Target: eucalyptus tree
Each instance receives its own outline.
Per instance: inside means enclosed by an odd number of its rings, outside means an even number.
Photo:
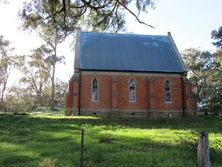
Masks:
[[[104,30],[115,31],[124,30],[125,26],[125,15],[128,14],[132,15],[138,22],[146,25],[153,28],[153,26],[146,23],[140,20],[139,16],[141,12],[148,12],[149,9],[154,7],[155,0],[35,0],[33,1],[27,1],[24,6],[20,13],[21,18],[26,21],[26,25],[30,25],[35,27],[40,24],[44,20],[48,23],[56,23],[58,29],[64,32],[72,32],[75,27],[80,26],[85,26],[89,30],[97,31],[100,30]]]
[[[213,45],[217,47],[217,49],[215,53],[214,54],[214,61],[216,65],[215,72],[211,77],[212,79],[212,90],[211,95],[212,93],[212,97],[210,101],[210,102],[214,109],[214,110],[218,110],[222,111],[222,75],[222,26],[217,29],[219,30],[213,30],[211,33],[211,38],[214,40]]]
[[[7,39],[6,41],[2,35],[0,35],[0,103],[3,104],[4,96],[7,86],[9,76],[11,72],[13,63],[13,57],[11,55],[12,50],[13,52],[13,48],[10,47],[10,43]]]
[[[208,51],[201,51],[197,49],[191,48],[190,49],[186,49],[182,54],[184,60],[187,67],[189,71],[188,73],[189,79],[192,83],[193,87],[193,95],[195,99],[198,103],[200,108],[202,106],[203,106],[209,98],[208,94],[210,82],[210,78],[214,71],[215,65],[212,60],[213,60],[213,54],[212,54]]]
[[[43,91],[44,87],[46,87],[48,83],[49,74],[47,70],[47,67],[48,65],[46,60],[47,58],[45,54],[45,50],[44,46],[40,46],[42,47],[32,50],[32,54],[30,55],[17,56],[16,63],[16,64],[18,68],[21,72],[22,73],[22,77],[20,79],[20,85],[21,89],[25,87],[26,91],[30,93],[28,94],[34,94],[37,98],[37,102],[39,105],[43,105]]]
[[[216,52],[215,53],[211,53],[208,51],[203,51],[196,49],[190,48],[192,49],[186,49],[183,53],[183,58],[188,68],[189,72],[190,81],[192,82],[194,90],[193,92],[196,100],[200,105],[199,106],[201,110],[201,108],[209,110],[210,111],[216,112],[221,111],[222,107],[222,51],[222,27],[219,27],[218,30],[214,30],[211,32],[211,36],[214,41],[213,43],[217,48]]]
[[[215,42],[213,42],[213,46],[214,45],[218,48],[222,49],[222,26],[217,29],[219,30],[214,30],[211,32],[211,36],[214,41],[215,39]]]
[[[45,60],[47,64],[46,69],[44,70],[48,71],[49,76],[51,83],[51,90],[50,109],[53,110],[54,110],[55,106],[55,82],[56,68],[56,64],[63,61],[62,60],[65,58],[63,56],[59,56],[57,51],[58,49],[58,45],[64,41],[66,36],[66,34],[61,31],[56,23],[52,21],[44,20],[39,20],[38,23],[33,25],[31,23],[30,25],[28,20],[24,20],[23,25],[22,23],[23,28],[28,29],[26,28],[31,28],[36,30],[39,36],[44,42],[44,47],[41,47],[42,50],[47,58]]]
[[[47,57],[46,60],[47,65],[46,69],[48,72],[51,83],[51,92],[50,105],[50,109],[53,110],[55,109],[55,83],[56,65],[57,63],[61,63],[64,59],[64,57],[63,56],[59,56],[57,50],[58,50],[58,46],[65,38],[58,30],[58,29],[55,24],[53,28],[48,26],[44,23],[42,23],[41,28],[39,32],[39,36],[45,41],[45,46],[42,51],[44,52]]]
[[[192,83],[193,87],[193,95],[198,104],[199,109],[205,109],[209,111],[212,110],[212,111],[216,108],[221,105],[221,95],[222,90],[221,87],[222,75],[221,67],[222,59],[217,56],[220,54],[211,53],[208,51],[199,51],[201,50],[190,48],[192,49],[186,49],[183,53],[183,58],[187,67],[188,67],[189,72],[188,73],[189,79]]]

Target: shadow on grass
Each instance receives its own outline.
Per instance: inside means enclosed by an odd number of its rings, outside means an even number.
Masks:
[[[105,131],[114,131],[120,129],[132,128],[139,129],[163,129],[161,128],[181,130],[192,129],[195,131],[206,131],[209,133],[221,133],[222,125],[221,119],[217,117],[201,117],[172,119],[166,118],[135,118],[101,118],[69,117],[57,118],[31,117],[28,115],[18,115],[0,114],[0,144],[4,144],[0,148],[0,166],[38,166],[38,164],[48,158],[57,159],[57,166],[79,166],[80,132],[82,128],[86,129],[85,144],[85,156],[84,158],[86,166],[121,166],[125,167],[134,166],[162,166],[164,163],[164,166],[196,166],[196,149],[189,140],[185,143],[192,147],[189,150],[186,145],[182,144],[173,144],[169,142],[158,142],[148,138],[142,138],[135,136],[111,136]],[[222,151],[215,148],[212,154],[213,162],[217,166],[222,163]]]
[[[88,125],[91,126],[104,126],[103,129],[106,130],[113,130],[121,128],[129,128],[150,129],[154,129],[152,128],[158,129],[162,128],[187,130],[191,129],[198,132],[201,131],[205,131],[209,133],[222,133],[222,117],[211,116],[209,117],[198,117],[176,118],[103,118],[99,118],[75,117],[65,117],[53,119],[54,118],[38,117],[30,117],[27,115],[21,116],[5,115],[0,116],[7,118],[5,119],[12,118],[7,121],[11,122],[18,121],[23,121],[19,118],[24,118],[28,119],[30,124],[40,125],[48,123],[52,124],[46,129],[50,128],[54,129],[59,128],[60,130],[69,128],[73,130],[75,125],[76,129],[80,129]],[[69,125],[67,127],[62,125]]]

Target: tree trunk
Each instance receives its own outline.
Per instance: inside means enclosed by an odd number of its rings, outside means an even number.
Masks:
[[[1,104],[3,104],[4,100],[4,94],[6,89],[7,83],[7,79],[6,79],[3,84],[3,87],[1,93]]]
[[[38,93],[37,96],[38,104],[41,106],[43,106],[43,102],[41,93]]]
[[[54,45],[55,43],[54,48],[54,54],[52,60],[52,75],[51,79],[52,77],[51,82],[52,82],[51,85],[51,103],[50,110],[53,111],[55,110],[55,67],[57,60],[57,43],[56,39],[57,41],[57,35],[55,38]]]
[[[53,111],[55,110],[55,102],[54,97],[55,99],[54,95],[55,97],[55,64],[53,64],[52,73],[52,79],[51,83],[52,81],[51,86],[51,103],[50,110]]]
[[[38,99],[40,106],[44,106],[43,105],[42,90],[43,84],[42,77],[39,85],[39,88]]]
[[[3,103],[3,93],[0,86],[0,94],[1,94],[1,97],[0,97],[0,104],[2,104]],[[1,85],[0,85],[1,86]]]
[[[0,104],[3,104],[4,93],[2,89],[1,96]]]

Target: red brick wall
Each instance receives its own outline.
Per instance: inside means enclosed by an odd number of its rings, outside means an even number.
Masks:
[[[111,109],[112,103],[112,98],[111,94],[112,86],[112,81],[111,76],[103,75],[96,75],[86,74],[82,74],[81,79],[82,77],[81,84],[81,108],[92,109]],[[92,101],[91,98],[91,89],[92,81],[95,77],[99,82],[99,97],[98,101]]]
[[[78,80],[74,80],[73,83],[73,106],[76,110],[78,108],[79,94],[79,78]]]
[[[181,76],[179,75],[156,74],[116,73],[94,72],[82,72],[81,77],[81,90],[80,103],[81,109],[94,110],[110,110],[114,109],[121,110],[165,110],[169,111],[176,110],[182,111],[182,99]],[[99,101],[91,101],[91,91],[92,81],[95,77],[99,82]],[[136,80],[136,102],[129,102],[129,80],[133,78]],[[72,84],[74,88],[69,90],[73,92],[73,103],[74,109],[78,109],[78,92],[79,80],[74,80]],[[166,80],[170,80],[171,84],[172,102],[168,103],[165,102],[164,94],[165,92],[164,88],[164,84]],[[190,94],[191,87],[186,85],[184,90],[188,91],[183,94],[185,95]],[[191,102],[189,99],[189,102],[184,102],[191,108]]]
[[[185,93],[186,91],[187,105],[187,109],[190,110],[195,110],[196,104],[196,103],[192,97],[192,84],[190,83],[186,83],[185,89],[186,87]]]
[[[132,110],[139,111],[137,110],[152,111],[182,111],[182,91],[181,76],[174,74],[155,74],[119,73],[97,72],[81,72],[81,78],[77,72],[72,79],[69,84],[69,92],[67,96],[67,110],[77,112],[79,103],[79,89],[80,77],[81,79],[81,88],[80,105],[81,109],[86,110],[92,111],[103,110],[111,111],[112,109],[121,111]],[[192,89],[192,85],[188,83],[184,83],[184,93],[185,99],[184,103],[188,109],[194,109],[195,103],[192,99],[191,95]],[[91,91],[92,81],[95,77],[99,82],[99,97],[98,101],[91,101]],[[133,78],[136,82],[136,102],[129,102],[129,80]],[[164,96],[165,95],[164,84],[166,80],[170,80],[171,82],[172,101],[166,104]]]
[[[121,75],[117,77],[117,83],[118,101],[118,108],[121,109],[147,109],[149,108],[148,95],[148,82],[147,77],[143,76],[132,76],[128,75],[128,76]],[[131,79],[135,79],[136,83],[136,101],[134,102],[129,102],[129,80]]]
[[[181,80],[180,76],[176,77],[160,76],[158,77],[153,77],[153,84],[155,104],[155,109],[176,110],[180,110],[182,107],[182,95],[181,84]],[[164,98],[165,94],[164,84],[166,80],[169,80],[171,83],[171,89],[172,97],[172,101],[168,103],[166,103]]]

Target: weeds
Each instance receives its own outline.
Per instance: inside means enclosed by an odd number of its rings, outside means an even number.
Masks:
[[[100,143],[104,143],[109,144],[107,143],[112,143],[112,142],[114,139],[110,136],[100,136],[99,139],[98,143],[99,142]]]
[[[57,159],[50,158],[46,158],[48,159],[45,159],[41,162],[39,163],[39,167],[56,167]]]
[[[193,151],[195,152],[197,148],[198,142],[198,141],[197,137],[189,136],[185,137],[180,137],[178,141],[177,141],[179,146],[180,146],[185,150]]]

